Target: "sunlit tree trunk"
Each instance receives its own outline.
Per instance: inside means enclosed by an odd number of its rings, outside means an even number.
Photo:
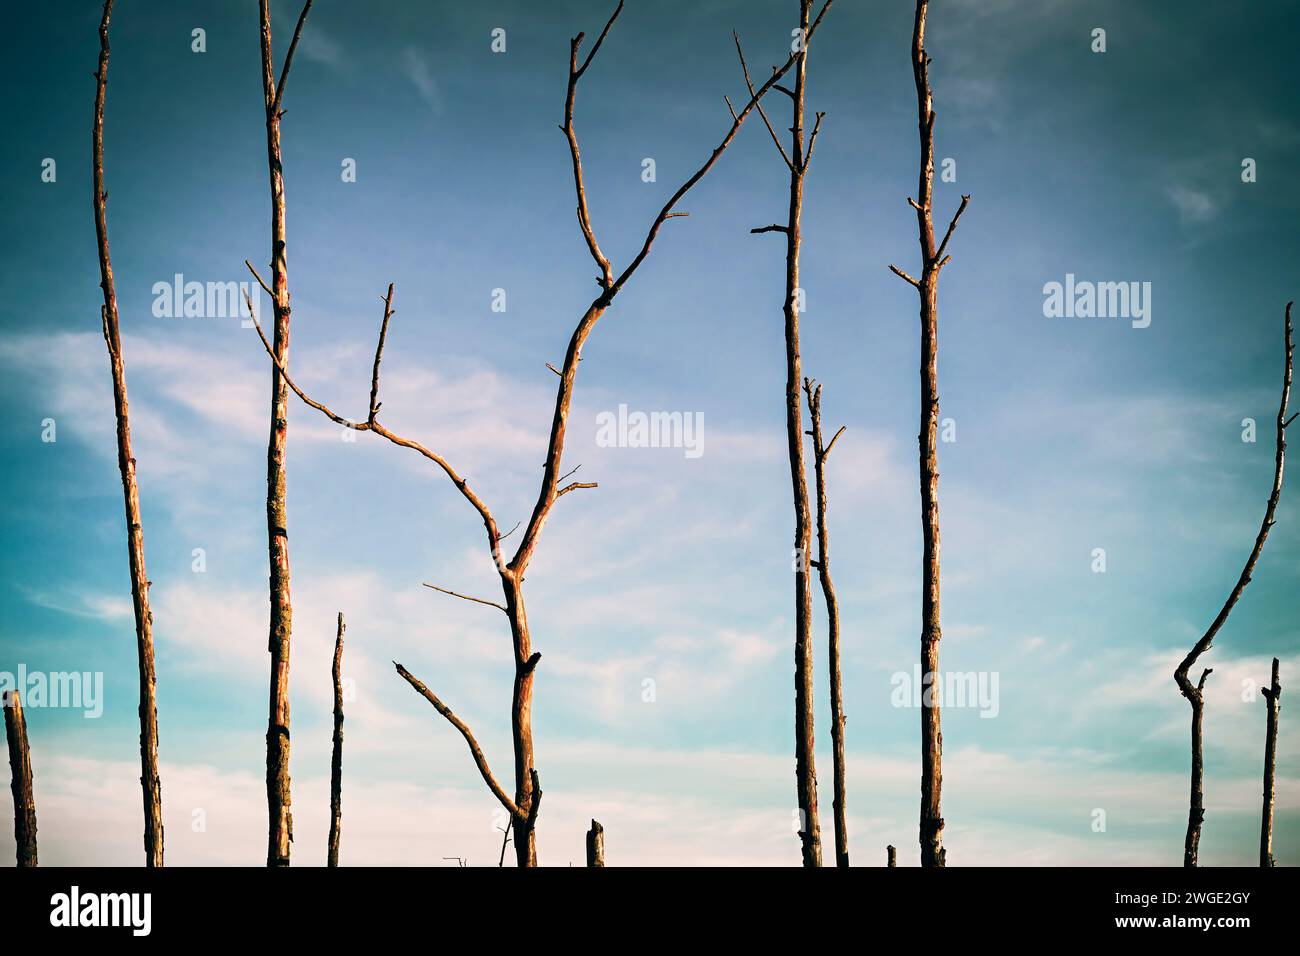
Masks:
[[[161,786],[158,765],[158,736],[154,648],[148,578],[146,573],[142,522],[135,460],[132,450],[127,391],[113,271],[110,257],[106,216],[107,191],[105,187],[103,133],[109,54],[109,24],[113,3],[107,0],[102,13],[93,135],[93,200],[103,299],[101,310],[102,331],[109,355],[113,386],[119,471],[123,487],[128,553],[136,634],[139,681],[139,702],[141,773],[146,866],[161,867],[164,862],[164,834],[161,804]]]

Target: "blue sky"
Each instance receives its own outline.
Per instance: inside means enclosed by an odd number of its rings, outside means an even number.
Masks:
[[[956,159],[957,182],[935,184],[939,217],[971,193],[940,293],[940,395],[958,439],[940,447],[945,669],[999,674],[999,713],[944,712],[946,840],[952,864],[1179,863],[1186,814],[1187,716],[1171,670],[1216,613],[1250,547],[1270,484],[1284,303],[1297,292],[1295,10],[1259,2],[1248,17],[1206,3],[1181,5],[1176,19],[1130,3],[935,0],[929,29],[940,157]],[[560,501],[529,576],[530,619],[542,657],[535,708],[542,863],[580,861],[588,817],[605,824],[610,863],[795,863],[789,477],[783,435],[782,243],[748,231],[784,215],[786,171],[756,119],[688,199],[585,349],[565,463],[601,487]],[[347,5],[321,0],[310,15],[285,99],[284,144],[295,379],[344,414],[362,416],[383,289],[397,283],[382,397],[389,426],[440,450],[479,487],[505,527],[525,517],[536,494],[558,360],[596,286],[577,222],[561,121],[569,36],[598,33],[610,10],[599,2]],[[255,3],[117,5],[105,127],[109,213],[153,593],[168,862],[257,864],[263,854],[266,663],[265,444],[269,369],[255,334],[230,318],[155,318],[155,282],[245,280],[242,260],[267,261],[269,217]],[[105,715],[29,710],[43,863],[140,861],[135,656],[107,361],[99,331],[89,152],[98,12],[91,3],[15,9],[0,166],[7,253],[1,266],[0,669],[103,671]],[[426,461],[365,435],[345,444],[336,427],[297,404],[290,417],[289,513],[295,620],[292,690],[295,863],[323,862],[327,824],[333,618],[348,617],[343,863],[496,863],[500,818],[459,737],[391,671],[401,660],[471,723],[498,774],[509,768],[509,636],[496,612],[422,589],[421,581],[496,598],[477,515]],[[813,47],[808,104],[828,113],[806,189],[804,368],[824,383],[827,426],[848,425],[830,464],[832,562],[843,613],[851,853],[856,863],[916,860],[918,712],[890,705],[891,677],[917,658],[920,541],[915,470],[918,347],[915,293],[885,268],[915,269],[915,102],[909,65],[910,4],[837,1]],[[738,29],[755,72],[784,59],[795,3],[629,3],[579,90],[576,118],[595,228],[616,269],[629,260],[662,202],[719,141],[743,87],[729,32]],[[1256,851],[1264,702],[1243,697],[1281,656],[1283,686],[1294,685],[1300,521],[1289,486],[1257,575],[1210,654],[1204,863],[1253,863]],[[596,416],[619,406],[704,414],[704,453],[596,446]],[[1152,283],[1152,321],[1045,318],[1042,286],[1065,278]],[[1283,864],[1300,862],[1299,728],[1283,697],[1275,853]],[[830,835],[830,757],[820,604],[817,652],[823,826]],[[281,58],[298,9],[274,6]],[[1260,422],[1259,442],[1241,441],[1244,417]],[[1107,52],[1090,52],[1093,28],[1107,30]]]

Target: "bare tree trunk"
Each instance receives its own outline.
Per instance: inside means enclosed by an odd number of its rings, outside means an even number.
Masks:
[[[1280,699],[1282,690],[1279,675],[1279,658],[1272,659],[1271,687],[1261,689],[1267,703],[1266,738],[1264,769],[1264,781],[1260,852],[1260,866],[1270,868],[1276,866],[1272,851],[1272,835],[1276,786],[1275,781],[1275,769]]]
[[[108,33],[113,1],[105,0],[100,28],[100,48],[93,132],[93,201],[103,298],[101,313],[103,335],[108,351],[113,382],[119,469],[123,487],[129,562],[138,653],[141,777],[144,823],[144,844],[147,867],[162,867],[164,860],[164,835],[161,806],[161,787],[158,766],[158,739],[154,653],[148,577],[146,572],[142,524],[135,460],[132,454],[127,392],[113,272],[110,257],[106,218],[107,191],[104,184],[103,131],[109,52]]]
[[[817,508],[818,559],[812,564],[818,571],[827,612],[829,636],[829,653],[834,782],[834,813],[836,866],[849,867],[846,809],[844,735],[845,716],[843,712],[839,608],[829,568],[829,546],[826,514],[828,509],[825,474],[825,463],[834,445],[845,429],[841,426],[828,444],[824,444],[821,423],[821,387],[805,377],[804,390],[807,396],[812,427],[810,433],[813,439]]]
[[[518,865],[537,866],[534,829],[542,796],[534,756],[531,718],[534,672],[542,654],[532,649],[522,587],[543,528],[557,500],[574,490],[596,488],[596,482],[565,482],[577,469],[561,473],[568,419],[581,350],[600,318],[648,255],[665,221],[687,215],[675,206],[709,172],[734,139],[748,114],[795,64],[795,53],[762,84],[738,114],[733,108],[731,127],[703,164],[677,188],[652,221],[638,252],[617,277],[609,260],[601,253],[587,206],[578,141],[572,122],[577,85],[624,7],[621,1],[580,66],[577,57],[585,34],[572,38],[563,130],[570,147],[580,228],[599,271],[600,294],[590,303],[571,335],[562,368],[551,368],[560,378],[539,495],[513,557],[507,563],[500,548],[504,536],[488,506],[443,456],[419,443],[389,431],[379,420],[379,371],[392,311],[393,285],[389,285],[372,371],[369,410],[364,422],[344,418],[310,397],[291,379],[282,357],[253,319],[259,336],[284,385],[309,406],[345,428],[371,432],[421,455],[442,471],[483,520],[489,553],[497,567],[505,601],[504,605],[432,585],[426,585],[442,593],[500,610],[509,620],[515,664],[511,712],[515,784],[513,798],[498,784],[469,728],[421,682],[395,661],[397,672],[464,736],[485,783],[510,816]],[[810,40],[832,0],[827,0],[807,34]],[[264,41],[264,74],[269,77],[269,41]],[[268,123],[276,111],[268,109]]]
[[[1276,420],[1275,467],[1272,487],[1259,532],[1241,573],[1220,611],[1206,632],[1177,667],[1174,675],[1176,683],[1192,709],[1191,732],[1191,773],[1188,823],[1185,840],[1184,867],[1195,867],[1198,863],[1199,840],[1204,819],[1203,768],[1202,748],[1203,738],[1204,684],[1212,669],[1204,669],[1196,685],[1191,684],[1189,672],[1203,654],[1207,651],[1249,582],[1271,529],[1282,489],[1286,443],[1285,430],[1295,416],[1286,418],[1292,379],[1294,345],[1291,317],[1292,303],[1288,303],[1285,310],[1284,331],[1284,367],[1280,403]]]
[[[592,818],[592,825],[586,836],[587,867],[605,867],[604,840],[604,829],[598,821]]]
[[[341,610],[338,615],[336,642],[333,658],[332,675],[334,692],[333,731],[333,743],[331,767],[331,821],[328,846],[328,866],[337,868],[341,827],[341,790],[343,727],[344,722],[341,666],[345,628],[344,616]]]
[[[15,689],[5,693],[3,702],[11,775],[11,788],[14,805],[14,827],[16,851],[16,866],[21,867],[36,867],[38,863],[37,842],[37,827],[33,791],[33,781],[26,724],[19,691]]]
[[[896,849],[893,845],[887,846],[887,867],[897,867],[896,858]]]
[[[811,0],[800,0],[800,35],[793,72],[791,147],[787,154],[760,103],[759,111],[776,147],[790,172],[787,223],[752,229],[752,233],[777,232],[786,236],[786,277],[783,308],[786,355],[786,427],[795,522],[795,739],[796,777],[802,859],[805,866],[822,866],[815,763],[813,652],[811,637],[812,611],[810,578],[811,520],[803,447],[803,429],[800,390],[802,378],[799,327],[801,290],[799,277],[804,180],[822,116],[820,112],[805,151],[805,83]],[[755,92],[737,39],[737,49],[750,93]]]
[[[920,153],[918,200],[908,200],[916,212],[922,269],[919,281],[891,264],[890,269],[919,290],[921,340],[919,461],[923,546],[923,586],[921,660],[923,680],[939,681],[940,605],[940,538],[938,504],[937,434],[939,417],[937,378],[937,295],[939,272],[947,264],[946,247],[970,197],[964,195],[941,243],[936,244],[933,222],[934,123],[935,119],[928,76],[929,59],[924,46],[928,0],[917,0],[912,45],[912,64],[917,95]],[[919,835],[922,867],[945,867],[946,855],[942,842],[944,823],[941,812],[942,763],[941,704],[937,693],[922,692],[921,739],[922,769]]]
[[[275,77],[269,0],[260,0],[262,71],[272,212],[271,229],[272,296],[274,305],[274,350],[277,361],[272,373],[266,504],[270,579],[270,619],[268,649],[271,656],[267,742],[268,866],[289,866],[292,838],[290,767],[290,727],[289,678],[292,619],[286,502],[287,390],[282,373],[288,359],[291,308],[287,276],[285,203],[280,137],[282,112],[280,105],[292,60],[312,0],[304,4],[277,84]]]

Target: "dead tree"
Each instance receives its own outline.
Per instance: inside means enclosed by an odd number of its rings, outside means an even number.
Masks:
[[[1282,688],[1279,677],[1279,660],[1275,657],[1272,662],[1271,687],[1260,689],[1267,703],[1266,739],[1264,768],[1264,781],[1260,852],[1260,867],[1275,867],[1272,851],[1272,837],[1275,795],[1275,770],[1278,724]]]
[[[592,818],[591,827],[586,836],[587,867],[605,867],[604,842],[604,829],[598,821]]]
[[[259,327],[263,345],[285,383],[302,401],[343,427],[372,432],[392,443],[415,451],[443,472],[483,521],[488,551],[496,566],[505,603],[475,598],[429,584],[440,592],[496,609],[505,614],[510,629],[515,668],[511,708],[514,781],[513,795],[498,784],[468,726],[419,680],[394,661],[399,674],[463,735],[486,785],[510,816],[518,865],[536,866],[535,826],[540,800],[532,731],[534,672],[541,655],[532,649],[532,636],[525,608],[523,584],[545,524],[557,500],[575,490],[596,488],[596,482],[565,482],[577,469],[561,471],[567,425],[581,352],[595,326],[649,254],[663,224],[671,219],[688,215],[676,208],[681,199],[706,175],[729,146],[762,95],[775,86],[796,61],[795,53],[754,93],[741,111],[732,111],[730,128],[702,165],[677,188],[652,221],[637,253],[619,274],[601,250],[589,214],[577,137],[572,123],[577,86],[623,8],[620,2],[587,56],[578,64],[584,33],[572,38],[562,130],[569,144],[576,193],[578,222],[586,245],[599,270],[599,294],[588,304],[570,338],[562,367],[553,369],[559,378],[540,490],[512,558],[506,560],[500,544],[511,532],[502,533],[493,512],[462,475],[439,453],[389,430],[379,421],[379,369],[392,312],[393,286],[388,287],[372,370],[368,415],[363,421],[348,420],[310,397],[294,383],[280,357]]]
[[[1201,656],[1207,651],[1249,582],[1270,531],[1275,523],[1274,517],[1282,488],[1286,444],[1285,429],[1290,423],[1286,415],[1291,387],[1294,344],[1291,317],[1291,302],[1285,308],[1284,341],[1284,365],[1280,404],[1276,420],[1275,465],[1272,487],[1259,532],[1241,573],[1218,614],[1205,633],[1176,668],[1174,678],[1181,692],[1191,705],[1191,770],[1189,812],[1185,841],[1184,867],[1197,867],[1199,843],[1204,816],[1203,771],[1202,743],[1203,739],[1204,686],[1212,668],[1204,668],[1196,684],[1192,683],[1189,674]]]
[[[812,426],[808,433],[813,440],[816,492],[816,520],[818,543],[818,557],[811,565],[817,569],[827,611],[829,639],[828,657],[829,661],[834,783],[834,813],[836,866],[849,867],[846,809],[843,697],[842,689],[840,621],[838,603],[829,569],[829,555],[825,463],[834,445],[846,429],[841,425],[828,444],[824,444],[821,423],[821,386],[806,377],[804,383]]]
[[[154,649],[148,579],[146,571],[142,523],[135,460],[132,452],[127,390],[114,279],[109,250],[106,215],[107,192],[104,179],[103,132],[109,53],[109,23],[114,2],[106,0],[99,29],[100,47],[92,141],[93,171],[93,202],[103,300],[101,309],[102,331],[110,359],[115,408],[118,463],[123,488],[129,565],[138,656],[141,777],[144,823],[144,844],[147,867],[162,867],[164,860],[164,835],[161,804],[161,787],[158,766],[158,738]]]
[[[889,269],[917,289],[920,302],[920,429],[918,434],[923,550],[921,661],[923,680],[939,681],[940,605],[940,537],[938,503],[937,435],[939,416],[937,380],[937,294],[940,271],[952,258],[945,253],[956,226],[971,197],[965,194],[941,241],[937,243],[933,221],[934,128],[936,116],[927,72],[931,61],[925,50],[925,31],[928,0],[917,0],[912,43],[912,65],[917,96],[920,157],[917,199],[907,199],[916,214],[921,258],[921,273],[919,279],[890,264]],[[922,765],[919,834],[922,867],[945,867],[946,855],[942,842],[944,823],[941,812],[942,764],[941,706],[936,694],[924,694],[921,711]]]
[[[337,868],[341,827],[341,788],[343,729],[344,720],[341,670],[345,625],[343,613],[339,612],[338,616],[336,642],[333,656],[332,673],[334,696],[333,725],[333,743],[331,767],[331,820],[328,847],[328,866]]]
[[[795,56],[793,90],[778,86],[793,101],[790,149],[788,153],[759,102],[757,108],[779,154],[790,174],[787,223],[754,228],[751,233],[779,233],[786,238],[786,270],[783,308],[786,361],[785,405],[786,423],[795,524],[795,738],[796,776],[802,858],[804,866],[822,866],[815,763],[813,651],[811,637],[812,612],[809,564],[811,549],[811,521],[804,457],[800,386],[802,377],[799,332],[801,290],[799,276],[804,182],[823,115],[818,112],[805,148],[805,115],[804,98],[807,54],[812,0],[800,0],[800,29]],[[736,45],[744,77],[752,97],[754,90],[737,36]]]
[[[270,582],[269,650],[270,664],[266,775],[268,806],[268,866],[289,866],[292,838],[292,821],[289,767],[290,753],[290,725],[289,678],[292,613],[285,495],[288,395],[283,375],[288,359],[291,308],[287,274],[285,201],[281,149],[282,98],[292,62],[312,0],[305,0],[277,82],[275,77],[269,0],[260,0],[260,41],[272,217],[271,230],[271,286],[261,283],[273,302],[275,363],[272,370],[266,504]]]
[[[26,724],[19,690],[6,691],[3,701],[11,778],[11,789],[14,806],[14,828],[16,851],[16,866],[21,867],[36,867],[38,863],[37,842],[37,828],[33,790],[33,781]]]

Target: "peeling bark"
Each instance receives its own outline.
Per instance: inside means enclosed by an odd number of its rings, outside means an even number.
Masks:
[[[14,806],[14,828],[16,851],[16,866],[21,867],[36,867],[38,863],[37,840],[37,826],[33,792],[33,783],[28,736],[19,690],[12,690],[5,693],[3,701],[11,777],[11,789]]]
[[[1279,410],[1276,418],[1275,445],[1275,464],[1272,488],[1256,540],[1239,577],[1218,614],[1205,633],[1178,666],[1174,675],[1176,683],[1191,707],[1191,773],[1188,823],[1185,838],[1184,867],[1198,866],[1199,841],[1204,818],[1203,769],[1202,747],[1203,743],[1204,684],[1212,669],[1204,669],[1196,685],[1191,684],[1189,673],[1203,654],[1210,649],[1214,638],[1222,627],[1250,581],[1270,531],[1275,523],[1275,515],[1283,483],[1286,442],[1285,430],[1294,418],[1286,418],[1292,379],[1294,345],[1291,317],[1292,303],[1288,303],[1285,310],[1284,331],[1284,365]]]
[[[328,867],[337,867],[341,829],[341,791],[343,728],[344,721],[341,667],[345,627],[343,612],[338,613],[336,641],[333,658],[332,675],[334,694],[333,727],[333,742],[331,766],[331,820],[328,844]]]
[[[114,0],[105,0],[99,32],[100,48],[92,142],[93,168],[93,201],[103,299],[101,310],[102,330],[110,360],[115,408],[118,463],[123,488],[129,564],[136,635],[139,684],[140,756],[146,866],[153,868],[164,866],[164,834],[161,806],[161,787],[158,766],[158,737],[154,649],[148,578],[146,573],[142,523],[135,460],[132,452],[128,400],[113,271],[111,263],[106,218],[107,191],[105,187],[103,133],[109,54],[109,24]]]
[[[1276,865],[1272,852],[1273,823],[1276,788],[1275,770],[1280,700],[1282,691],[1279,675],[1279,660],[1273,657],[1270,687],[1261,689],[1267,705],[1266,733],[1260,851],[1260,867],[1272,868]]]

